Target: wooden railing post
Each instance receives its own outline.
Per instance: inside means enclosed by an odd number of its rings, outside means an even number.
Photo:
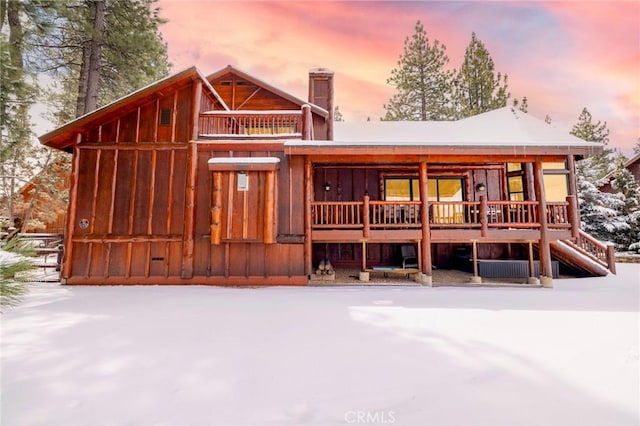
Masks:
[[[571,195],[566,198],[568,205],[568,213],[569,219],[571,226],[571,235],[573,240],[576,242],[579,236],[580,226],[580,220],[579,209],[576,195]]]
[[[608,244],[606,250],[606,254],[607,266],[610,271],[614,274],[616,274],[615,257],[615,248],[613,244]]]
[[[488,210],[486,196],[484,195],[480,195],[480,210],[479,215],[480,213],[481,235],[482,237],[486,237],[488,229],[488,214],[487,216]]]
[[[363,200],[363,210],[362,214],[363,224],[363,238],[368,239],[370,236],[370,198],[368,195],[364,195]]]
[[[313,120],[311,112],[311,106],[307,104],[302,106],[302,140],[313,140]]]

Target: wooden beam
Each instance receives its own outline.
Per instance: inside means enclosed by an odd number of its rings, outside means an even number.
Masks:
[[[312,215],[313,189],[313,166],[310,159],[305,159],[304,178],[305,191],[304,192],[305,207],[304,214],[305,240],[304,248],[305,274],[309,279],[312,272]]]
[[[528,267],[529,277],[534,277],[535,275],[534,262],[533,245],[533,241],[528,241]]]
[[[368,195],[364,195],[363,200],[363,238],[368,239],[370,236],[370,198]]]
[[[263,238],[264,244],[271,244],[275,243],[276,233],[275,227],[276,191],[275,179],[276,181],[275,171],[267,171],[265,178],[265,191],[264,214],[264,223]]]
[[[432,275],[431,242],[430,220],[429,215],[428,188],[428,172],[426,162],[421,162],[419,165],[419,186],[421,205],[420,213],[421,227],[421,237],[420,246],[421,256],[420,263],[422,267],[422,273],[429,276]]]
[[[474,277],[478,277],[478,263],[477,246],[477,242],[476,240],[472,240],[472,257],[473,271],[473,275]]]
[[[543,166],[541,161],[537,161],[533,164],[535,193],[539,208],[540,236],[539,250],[540,256],[540,271],[541,277],[545,277],[552,278],[552,270],[549,231],[546,207],[546,199],[543,176]]]
[[[183,252],[181,277],[185,279],[192,278],[193,276],[194,263],[195,227],[197,179],[198,154],[197,145],[191,142],[187,156],[187,172],[186,181],[185,202],[184,229],[183,236],[184,234]]]
[[[211,244],[216,245],[221,244],[222,230],[222,200],[223,196],[222,179],[222,172],[214,172],[213,175],[212,202],[212,208],[211,213],[212,217],[211,232]]]
[[[69,203],[68,212],[65,225],[65,234],[63,255],[63,259],[61,267],[60,276],[63,280],[70,277],[72,268],[72,260],[73,246],[72,237],[74,233],[77,211],[78,181],[80,158],[80,151],[77,147],[81,140],[81,134],[77,133],[76,146],[73,150],[73,158],[72,169],[70,178]]]
[[[313,120],[310,105],[306,104],[302,106],[302,140],[313,140]]]
[[[194,80],[193,85],[191,110],[192,116],[192,125],[191,140],[197,140],[199,136],[199,121],[201,105],[202,93],[202,80]]]

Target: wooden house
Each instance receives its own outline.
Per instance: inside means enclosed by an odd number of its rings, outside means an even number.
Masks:
[[[455,122],[388,122],[342,123],[333,121],[333,73],[322,68],[309,72],[309,100],[299,99],[231,66],[206,77],[192,68],[150,85],[40,137],[41,144],[73,153],[73,167],[61,278],[68,284],[133,284],[308,285],[319,265],[328,259],[336,268],[357,268],[363,271],[386,267],[414,274],[428,284],[433,267],[454,267],[460,261],[477,275],[481,261],[524,263],[528,276],[552,277],[555,260],[591,275],[601,275],[613,268],[612,253],[579,229],[574,168],[575,160],[601,151],[601,146],[559,133],[545,123],[506,108]]]
[[[631,173],[636,182],[640,182],[640,154],[638,154],[633,157],[629,159],[625,162],[623,166]],[[610,173],[606,175],[603,179],[604,184],[600,188],[601,191],[610,193],[614,193],[619,192],[612,187],[612,180],[614,179],[615,171],[611,171]]]

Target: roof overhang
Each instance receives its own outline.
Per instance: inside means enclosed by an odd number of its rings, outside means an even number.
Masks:
[[[223,108],[228,109],[224,102],[207,80],[194,66],[183,71],[160,80],[131,93],[98,109],[77,118],[39,137],[40,143],[47,146],[58,149],[63,150],[67,149],[76,143],[73,135],[84,131],[103,120],[111,114],[123,108],[135,108],[158,96],[158,94],[170,87],[177,85],[184,81],[193,80],[198,80],[202,81],[204,89],[210,92],[210,94],[218,100]]]
[[[526,145],[520,144],[506,145],[474,143],[460,144],[445,143],[424,145],[399,141],[384,143],[359,142],[321,141],[302,141],[296,140],[284,142],[285,154],[291,156],[301,155],[319,158],[325,158],[328,163],[335,160],[350,162],[356,158],[360,160],[374,160],[379,157],[408,156],[426,158],[446,158],[460,162],[481,162],[486,159],[502,159],[507,162],[516,161],[533,160],[537,158],[557,158],[572,155],[580,157],[590,156],[602,152],[602,144],[585,144],[578,146],[560,145],[551,143],[543,145]]]

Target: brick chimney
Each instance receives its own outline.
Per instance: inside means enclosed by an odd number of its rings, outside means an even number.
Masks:
[[[315,139],[320,139],[333,140],[333,123],[334,115],[333,92],[333,81],[334,73],[326,68],[316,68],[309,71],[309,102],[327,110],[329,114],[326,122],[319,126],[314,122],[314,127]],[[326,138],[325,134],[324,130],[326,130]]]

